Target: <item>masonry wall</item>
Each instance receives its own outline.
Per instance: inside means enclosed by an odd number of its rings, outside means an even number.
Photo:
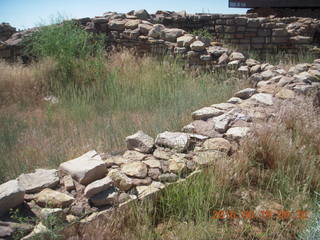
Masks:
[[[108,46],[118,48],[120,47],[133,48],[140,54],[148,53],[157,54],[175,54],[177,53],[187,55],[190,49],[177,49],[177,38],[186,34],[191,33],[195,30],[205,30],[211,34],[211,39],[197,39],[205,42],[207,48],[210,46],[210,42],[222,43],[234,46],[243,50],[253,49],[266,51],[276,49],[285,49],[289,50],[308,49],[320,43],[320,20],[316,19],[291,17],[287,18],[261,17],[257,17],[253,15],[246,15],[202,14],[189,15],[184,12],[179,13],[159,11],[157,13],[149,15],[146,11],[139,15],[132,12],[127,14],[111,13],[106,13],[102,16],[91,18],[87,18],[77,19],[78,23],[90,32],[106,34],[108,38]],[[0,58],[13,59],[17,56],[20,56],[21,41],[25,35],[32,33],[35,29],[31,29],[21,32],[15,33],[7,40],[0,43]],[[180,29],[184,30],[183,34],[177,33],[173,39],[169,39],[161,33],[157,38],[148,32],[157,24],[163,25],[165,29]],[[194,60],[194,55],[207,55],[206,54],[191,54]],[[0,38],[7,38],[1,35],[1,25],[0,27]]]

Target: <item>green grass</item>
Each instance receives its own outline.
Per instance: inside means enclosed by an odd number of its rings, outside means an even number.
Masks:
[[[53,94],[58,97],[60,101],[57,105],[52,105],[43,101],[40,95],[36,101],[32,95],[16,100],[0,109],[2,116],[11,116],[13,122],[20,123],[19,127],[6,124],[7,119],[1,118],[1,126],[8,127],[6,131],[10,135],[5,138],[0,138],[2,144],[10,143],[10,148],[5,149],[5,154],[0,155],[0,162],[4,166],[1,180],[5,181],[16,176],[22,172],[30,171],[37,167],[57,167],[59,163],[78,156],[91,149],[95,149],[102,152],[117,152],[125,150],[124,138],[140,129],[154,137],[159,133],[166,130],[179,130],[191,121],[190,115],[192,111],[202,107],[227,100],[243,83],[227,72],[206,73],[191,73],[183,70],[183,64],[172,59],[164,59],[160,60],[149,57],[138,58],[127,51],[110,56],[108,60],[103,60],[103,75],[86,86],[77,86],[72,83],[65,85],[57,85],[53,92],[47,92],[47,86],[43,94]],[[44,59],[43,61],[22,69],[25,71],[29,71],[35,88],[39,88],[39,81],[43,85],[59,76],[53,74],[54,60],[48,61],[48,67]],[[79,76],[90,74],[94,69],[77,68]],[[13,74],[11,65],[9,77]],[[42,76],[40,81],[37,76]]]

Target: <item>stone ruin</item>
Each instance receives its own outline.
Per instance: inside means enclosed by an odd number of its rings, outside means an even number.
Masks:
[[[318,89],[320,82],[320,59],[315,60],[312,64],[299,64],[286,70],[281,67],[247,58],[244,54],[217,46],[206,46],[205,42],[194,36],[185,34],[183,29],[167,29],[160,25],[150,25],[135,18],[149,18],[144,11],[126,15],[135,19],[126,20],[114,14],[105,15],[102,21],[105,27],[120,35],[115,41],[131,42],[123,36],[133,36],[135,29],[147,29],[135,42],[144,41],[173,46],[172,52],[185,48],[187,57],[197,53],[201,61],[208,58],[216,64],[230,66],[247,77],[254,87],[244,89],[235,93],[233,97],[226,102],[204,107],[192,113],[193,121],[178,132],[160,132],[155,139],[140,131],[126,138],[127,151],[120,155],[112,155],[92,150],[74,159],[61,163],[58,169],[38,169],[31,173],[23,174],[15,179],[0,185],[0,215],[7,218],[9,209],[19,207],[31,211],[39,220],[39,224],[35,226],[14,223],[10,220],[0,221],[0,238],[9,239],[15,231],[24,231],[26,236],[21,239],[30,239],[38,233],[45,233],[47,230],[42,221],[52,215],[60,218],[68,224],[62,233],[65,239],[76,240],[109,239],[113,216],[123,215],[133,202],[156,196],[163,189],[173,184],[178,184],[197,174],[217,161],[225,161],[236,153],[243,139],[251,135],[253,127],[276,117],[281,107],[290,104],[298,104],[312,91]],[[92,28],[93,20],[89,20],[84,26]],[[103,21],[109,16],[108,25]],[[140,40],[142,35],[146,40]]]
[[[320,43],[320,19],[292,17],[282,18],[277,18],[273,16],[265,17],[258,17],[253,14],[244,15],[226,14],[188,14],[185,12],[180,12],[158,11],[154,14],[150,14],[144,10],[132,11],[126,14],[110,12],[105,13],[101,16],[90,18],[75,19],[75,21],[87,31],[106,35],[108,40],[107,45],[116,48],[128,48],[133,49],[140,54],[161,54],[180,55],[187,59],[191,65],[217,65],[216,50],[223,43],[231,45],[244,50],[253,49],[261,51],[271,51],[275,49],[285,49],[289,50],[310,49]],[[21,50],[21,40],[26,36],[37,30],[37,28],[21,31],[10,35],[6,32],[2,34],[0,25],[0,40],[3,39],[0,45],[0,58],[13,59],[22,55]],[[192,35],[193,31],[206,31],[208,36],[198,36]]]

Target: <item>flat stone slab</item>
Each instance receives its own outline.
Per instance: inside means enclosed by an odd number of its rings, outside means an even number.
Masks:
[[[192,113],[192,118],[195,120],[205,120],[209,118],[218,116],[224,113],[225,112],[221,110],[213,107],[204,107]]]
[[[223,138],[213,138],[206,140],[203,144],[203,149],[206,150],[212,150],[219,151],[227,153],[231,150],[231,143],[227,140]]]
[[[154,144],[154,139],[146,134],[142,131],[138,131],[138,132],[126,138],[127,147],[129,150],[133,150],[144,153],[149,153],[152,151]]]
[[[105,177],[105,178],[95,181],[86,186],[85,190],[84,191],[85,197],[90,198],[97,194],[101,192],[109,189],[109,188],[113,187],[113,180],[109,177]]]
[[[104,161],[102,161],[100,155],[95,151],[91,151],[75,159],[62,163],[59,168],[63,171],[69,174],[76,180],[81,184],[86,185],[98,179],[100,179],[104,177],[107,171]]]
[[[50,189],[45,189],[38,193],[35,199],[36,203],[40,206],[42,207],[61,208],[69,207],[72,203],[74,200],[74,198],[66,194]]]
[[[114,205],[118,204],[119,198],[119,193],[114,188],[110,188],[110,189],[104,191],[96,195],[90,199],[90,200],[94,206],[99,207],[105,206],[108,205]]]
[[[113,169],[109,171],[108,176],[109,177],[113,180],[115,186],[121,190],[124,191],[128,191],[133,185],[132,179],[131,179],[126,175],[120,171],[116,169]]]
[[[26,193],[30,194],[35,193],[37,193],[46,188],[52,188],[58,185],[59,183],[58,171],[54,169],[50,170],[42,169],[37,169],[34,173],[24,174],[20,175],[17,180],[18,180],[19,184],[24,188]]]
[[[18,207],[18,206],[24,202],[24,197],[25,193],[24,189],[20,186],[17,180],[12,180],[0,185],[0,216],[6,213],[12,208]]]
[[[255,100],[256,102],[270,106],[273,105],[273,96],[271,94],[263,93],[259,93],[254,95],[249,99]]]
[[[246,136],[247,136],[250,131],[250,128],[248,127],[232,127],[234,128],[230,128],[227,132],[226,135],[227,137],[232,139],[234,140],[238,140]]]
[[[141,162],[132,162],[130,163],[129,163],[122,165],[121,170],[122,172],[131,177],[144,178],[147,176],[148,170],[147,165]]]
[[[161,133],[157,136],[156,141],[156,145],[159,146],[167,147],[173,149],[174,149],[179,152],[183,152],[187,150],[189,146],[190,142],[190,138],[188,134],[184,133],[174,132],[170,132],[166,131],[166,132]]]
[[[252,88],[247,88],[242,90],[241,90],[234,94],[234,96],[244,100],[249,98],[256,93],[256,89]]]

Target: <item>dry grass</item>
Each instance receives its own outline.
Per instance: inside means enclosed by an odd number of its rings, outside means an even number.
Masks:
[[[252,136],[243,142],[238,152],[229,159],[224,159],[215,163],[214,167],[188,182],[167,189],[157,201],[147,208],[143,205],[137,207],[132,227],[125,227],[123,232],[129,232],[130,239],[168,239],[172,240],[189,239],[227,239],[278,240],[299,239],[309,222],[305,220],[291,218],[282,220],[276,217],[270,220],[258,218],[247,220],[236,219],[214,220],[210,219],[213,210],[231,210],[240,213],[245,210],[254,211],[256,207],[266,201],[270,211],[275,203],[282,205],[284,209],[293,213],[300,210],[312,211],[317,198],[315,193],[319,191],[319,147],[320,141],[319,137],[320,125],[318,120],[319,116],[314,110],[308,100],[305,103],[285,104],[278,117],[255,128]]]
[[[47,89],[45,89],[47,78],[50,75],[54,68],[54,63],[48,59],[39,63],[36,63],[29,66],[24,65],[21,63],[17,63],[11,64],[4,61],[0,61],[0,106],[7,106],[13,103],[21,102],[28,103],[26,102],[33,103],[39,99],[39,95],[43,94]]]
[[[64,87],[54,87],[54,94],[60,99],[59,104],[53,105],[42,100],[49,92],[55,80],[55,62],[47,60],[25,66],[18,64],[11,65],[4,63],[0,64],[3,71],[0,82],[1,89],[5,89],[0,95],[3,104],[0,108],[0,126],[1,130],[0,139],[1,151],[0,160],[2,167],[0,176],[1,182],[12,178],[23,172],[30,171],[37,167],[56,167],[61,162],[75,157],[91,149],[95,149],[101,152],[121,152],[125,149],[124,138],[140,129],[155,137],[157,133],[166,130],[178,130],[190,121],[190,113],[196,109],[226,100],[238,89],[241,84],[239,80],[230,80],[230,74],[224,73],[205,73],[193,75],[184,71],[181,64],[172,59],[157,60],[149,57],[139,58],[128,52],[121,52],[110,56],[108,60],[104,62],[104,68],[99,72],[99,76],[95,76],[90,64],[83,66],[84,62],[79,62],[80,67],[76,69],[74,77],[78,76],[77,83],[91,76],[95,80],[83,87],[71,85]]]

